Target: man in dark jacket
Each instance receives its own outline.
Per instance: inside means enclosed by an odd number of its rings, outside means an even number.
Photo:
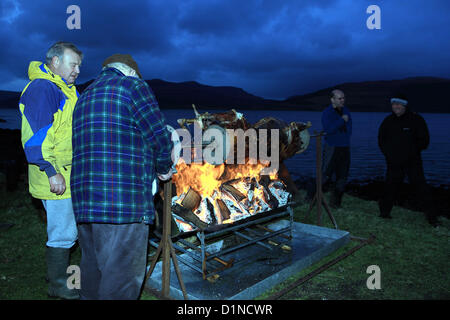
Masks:
[[[420,201],[421,210],[425,212],[430,223],[434,225],[437,221],[432,209],[431,193],[427,185],[425,180],[421,156],[421,152],[427,148],[429,144],[429,133],[426,122],[419,114],[410,111],[407,107],[408,102],[406,97],[401,94],[397,94],[391,99],[392,109],[392,114],[386,117],[379,128],[378,139],[379,146],[386,159],[387,168],[386,179],[386,185],[383,197],[379,203],[380,216],[384,218],[391,218],[390,213],[399,190],[406,174],[408,177],[409,181],[414,188]]]
[[[332,104],[323,111],[321,120],[323,129],[326,133],[324,147],[323,174],[325,178],[329,180],[335,175],[336,181],[335,187],[331,194],[330,207],[337,208],[341,207],[341,202],[350,168],[350,143],[352,132],[352,120],[349,109],[344,105],[345,101],[345,94],[340,90],[336,89],[331,92],[330,99]]]

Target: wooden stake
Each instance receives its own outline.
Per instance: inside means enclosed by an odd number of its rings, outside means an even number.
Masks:
[[[172,190],[172,179],[164,183],[164,195],[163,218],[163,232],[161,240],[151,265],[145,279],[146,283],[152,273],[159,258],[160,254],[162,254],[162,287],[161,294],[165,297],[170,297],[170,267],[171,263],[170,258],[172,258],[177,276],[183,293],[184,299],[188,299],[184,283],[182,279],[181,274],[176,256],[176,254],[171,241],[171,224],[172,212],[171,208]]]
[[[335,228],[338,229],[337,223],[328,206],[323,195],[322,188],[322,136],[325,134],[322,132],[315,135],[316,141],[316,192],[311,202],[307,213],[308,216],[312,209],[315,203],[317,206],[317,223],[320,227],[321,224],[322,212],[322,205],[324,206],[327,213]]]
[[[164,184],[164,191],[163,222],[162,247],[162,294],[168,297],[170,292],[170,251],[169,242],[171,235],[170,221],[171,213],[171,193],[172,181],[170,180]]]

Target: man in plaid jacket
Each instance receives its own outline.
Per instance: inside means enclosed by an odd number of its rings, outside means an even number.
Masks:
[[[71,183],[74,212],[78,226],[79,242],[82,251],[80,299],[138,299],[145,274],[148,238],[148,224],[152,223],[154,215],[152,184],[156,176],[163,180],[169,179],[172,171],[171,151],[173,146],[164,116],[160,111],[153,93],[141,76],[137,64],[130,55],[115,54],[104,61],[101,73],[79,98],[73,114],[73,155]]]

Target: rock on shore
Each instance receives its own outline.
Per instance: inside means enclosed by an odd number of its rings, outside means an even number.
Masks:
[[[22,174],[26,172],[26,158],[22,147],[20,130],[0,129],[0,143],[2,151],[0,154],[0,172],[6,176],[6,187],[8,191],[15,191],[18,186],[18,182]]]

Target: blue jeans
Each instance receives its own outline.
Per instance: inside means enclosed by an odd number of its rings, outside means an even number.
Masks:
[[[71,198],[67,199],[55,200],[41,200],[46,211],[47,217],[47,232],[48,240],[46,244],[48,247],[61,248],[70,248],[75,244],[78,235],[76,223],[73,211]]]

